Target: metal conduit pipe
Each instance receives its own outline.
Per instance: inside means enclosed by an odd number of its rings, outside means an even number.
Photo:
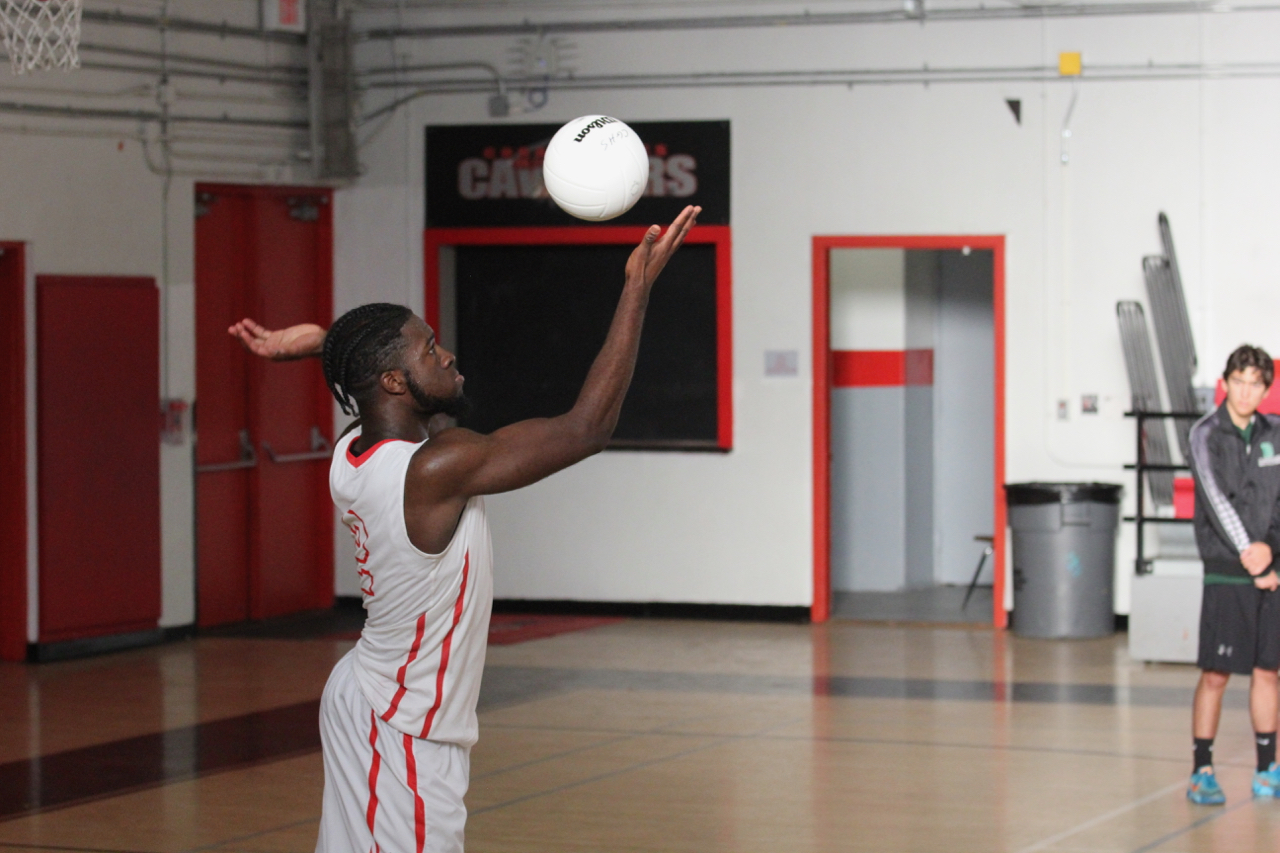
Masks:
[[[107,11],[84,8],[81,13],[82,21],[97,24],[137,27],[152,30],[167,29],[175,31],[266,41],[302,46],[306,44],[306,34],[281,31],[265,30],[260,28],[231,25],[225,21],[217,22],[168,16],[150,16],[124,13],[119,10]]]
[[[507,87],[518,90],[525,86],[558,91],[645,88],[721,88],[837,85],[841,86],[1005,82],[1048,82],[1076,80],[1086,83],[1149,80],[1254,78],[1280,77],[1280,62],[1231,65],[1202,65],[1194,64],[1111,66],[1092,66],[1082,77],[1062,78],[1055,67],[944,69],[901,69],[789,72],[736,72],[672,75],[628,75],[526,80],[507,79]],[[491,91],[491,84],[485,80],[404,81],[394,86],[416,86],[415,91],[365,115],[361,122],[371,121],[414,99],[435,94],[471,94]],[[365,91],[393,87],[390,83],[370,82],[360,87]]]
[[[498,69],[490,63],[475,61],[464,62],[397,66],[377,67],[356,71],[358,77],[377,75],[430,72],[454,70],[482,69],[486,71],[492,75],[495,81],[501,83],[503,79]]]
[[[0,113],[13,113],[26,115],[71,118],[81,118],[149,122],[158,122],[163,117],[159,111],[89,108],[0,101]],[[308,122],[304,120],[274,119],[255,117],[180,115],[171,114],[165,118],[169,123],[222,125],[226,126],[283,128],[303,130],[308,128]]]
[[[63,127],[36,127],[25,125],[8,125],[0,124],[0,135],[16,135],[49,137],[82,138],[143,141],[147,137],[140,131],[122,132],[118,129],[74,129]],[[290,140],[243,137],[205,137],[196,135],[172,134],[171,138],[174,144],[188,144],[193,145],[208,144],[212,145],[231,144],[242,146],[258,146],[276,148],[289,147]],[[259,130],[275,130],[263,128]]]
[[[853,12],[648,18],[620,20],[524,21],[516,23],[407,27],[377,27],[354,32],[353,36],[359,40],[415,39],[582,33],[606,33],[844,25],[936,21],[973,21],[1027,18],[1072,18],[1268,11],[1280,11],[1280,4],[1233,4],[1211,0],[1191,0],[1172,2],[1150,2],[1016,4],[1008,7],[987,6],[938,8],[910,11],[903,7],[864,12]]]
[[[307,66],[276,65],[272,66],[190,55],[115,46],[82,41],[78,46],[81,52],[99,53],[155,60],[206,66],[244,72],[260,72],[271,74],[291,75],[305,78],[308,72]]]
[[[284,88],[306,89],[308,84],[305,80],[282,79],[259,75],[189,69],[171,69],[166,72],[170,77],[178,77],[213,80],[221,82],[233,82],[272,85]],[[80,67],[85,69],[157,76],[161,74],[161,66],[144,66],[81,60]]]
[[[22,98],[27,97],[47,101],[57,98],[71,98],[79,102],[83,100],[107,100],[117,102],[131,100],[155,103],[156,91],[155,86],[145,85],[122,91],[77,90],[68,88],[53,88],[47,89],[31,86],[0,86],[0,97]],[[305,102],[300,98],[242,95],[182,90],[175,93],[175,99],[189,105],[194,103],[203,105],[224,104],[253,107],[265,107],[269,109],[299,107]]]
[[[479,62],[464,62],[443,64],[410,66],[400,70],[407,72],[412,71],[435,71],[464,70],[470,68],[479,68],[492,74],[493,79],[490,85],[485,91],[491,91],[495,84],[499,95],[505,94],[506,89],[503,78],[497,68],[487,63]],[[432,93],[426,89],[420,88],[377,109],[360,119],[362,124],[395,111],[405,104]],[[385,81],[368,87],[402,88],[407,84],[397,81]],[[376,69],[364,73],[369,74],[381,74],[393,72],[396,70]],[[357,74],[357,80],[362,75]]]

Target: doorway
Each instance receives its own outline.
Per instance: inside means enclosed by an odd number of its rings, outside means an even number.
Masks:
[[[200,184],[196,188],[196,408],[197,624],[203,627],[329,607],[334,598],[332,524],[333,517],[327,484],[332,438],[332,402],[316,359],[276,364],[251,356],[226,333],[229,324],[250,316],[272,329],[303,322],[323,322],[332,316],[332,192],[327,189]]]
[[[814,237],[814,621],[832,616],[913,621],[985,621],[1004,627],[1003,386],[1003,237]],[[967,590],[987,546],[991,548],[971,602]]]

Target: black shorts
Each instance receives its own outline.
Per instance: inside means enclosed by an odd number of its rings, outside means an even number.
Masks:
[[[1254,668],[1275,671],[1280,669],[1280,592],[1264,591],[1250,584],[1204,584],[1200,623],[1198,665],[1203,670],[1242,674],[1249,674]]]

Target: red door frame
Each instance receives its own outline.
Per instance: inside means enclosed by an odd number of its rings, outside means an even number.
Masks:
[[[1003,235],[959,236],[884,236],[816,236],[812,238],[813,408],[813,542],[814,549],[812,622],[824,622],[830,617],[831,477],[830,396],[832,384],[832,360],[830,352],[830,250],[844,248],[889,248],[939,250],[971,248],[993,251],[993,295],[995,351],[995,419],[994,554],[993,625],[998,628],[1007,628],[1007,614],[1004,608],[1006,543],[1005,535],[1006,515],[1003,489],[1005,464],[1005,240]]]
[[[0,483],[0,518],[6,519],[4,545],[5,559],[0,565],[0,660],[21,661],[26,659],[28,636],[28,549],[30,532],[28,528],[27,427],[27,278],[25,244],[18,242],[0,242],[4,254],[0,261],[8,270],[0,273],[0,301],[7,309],[0,313],[0,384],[6,404],[0,411]]]
[[[439,328],[440,310],[440,251],[442,247],[468,245],[494,246],[639,244],[648,229],[644,226],[586,226],[550,227],[429,228],[424,231],[424,280],[426,321],[434,328]],[[710,244],[715,246],[717,307],[717,445],[722,450],[731,450],[733,442],[733,411],[732,384],[733,374],[731,228],[726,225],[697,225],[685,237],[686,244]]]

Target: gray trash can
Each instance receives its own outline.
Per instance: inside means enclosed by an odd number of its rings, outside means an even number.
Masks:
[[[1013,544],[1014,632],[1021,636],[1043,638],[1085,638],[1106,636],[1114,633],[1113,583],[1116,533],[1119,517],[1120,485],[1100,483],[1032,483],[1007,484],[1005,488]]]

